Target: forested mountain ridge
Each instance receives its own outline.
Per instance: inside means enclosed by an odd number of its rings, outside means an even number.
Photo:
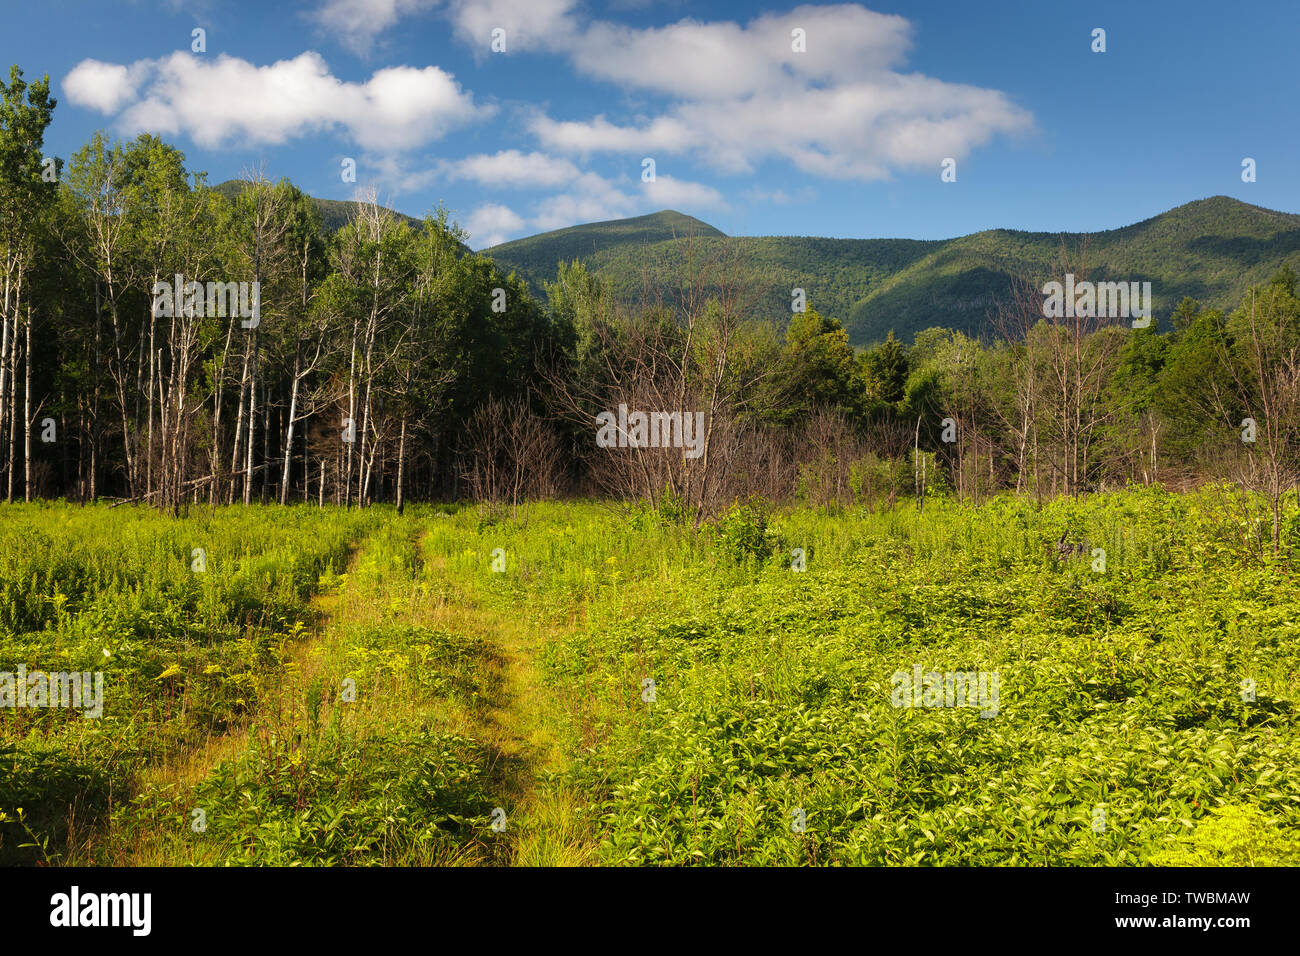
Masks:
[[[1261,282],[1300,252],[1300,217],[1218,196],[1188,203],[1138,223],[1097,233],[1055,233],[992,229],[948,240],[842,239],[807,237],[727,237],[711,226],[670,211],[632,219],[571,227],[501,244],[484,252],[504,267],[516,269],[535,289],[554,278],[558,262],[577,258],[599,272],[619,298],[634,302],[647,281],[659,288],[673,285],[683,273],[688,243],[695,243],[699,256],[713,255],[724,242],[734,246],[737,259],[750,267],[757,283],[760,317],[788,321],[792,288],[804,288],[816,309],[842,320],[853,342],[861,345],[885,339],[890,331],[906,342],[925,327],[942,326],[975,335],[996,333],[988,318],[998,298],[1008,295],[1014,276],[1055,274],[1064,255],[1075,273],[1098,280],[1151,281],[1156,317],[1166,316],[1185,295],[1213,308],[1231,309],[1250,285]],[[661,217],[675,217],[685,229],[665,239],[646,227]]]
[[[997,297],[1008,294],[1013,275],[1052,275],[1063,254],[1075,273],[1100,281],[1151,281],[1155,316],[1167,316],[1183,297],[1193,297],[1207,306],[1228,310],[1236,304],[1249,286],[1263,281],[1300,251],[1300,216],[1246,204],[1224,195],[1189,203],[1133,225],[1096,233],[1052,233],[991,230],[957,238],[895,275],[855,304],[844,321],[855,341],[883,339],[889,331],[908,339],[925,326],[944,325],[971,333],[992,332],[986,321]]]
[[[672,210],[664,210],[650,215],[576,225],[506,242],[483,251],[505,267],[515,269],[539,290],[542,282],[554,279],[558,261],[580,260],[625,247],[639,249],[649,245],[695,235],[702,237],[724,237],[724,233],[702,221]]]
[[[1055,274],[1064,255],[1076,273],[1099,280],[1151,281],[1155,316],[1167,316],[1182,297],[1191,297],[1210,307],[1231,309],[1250,285],[1261,282],[1300,252],[1300,216],[1218,196],[1188,203],[1135,224],[1095,233],[1057,233],[995,228],[947,240],[847,239],[801,236],[730,237],[710,224],[671,209],[639,217],[577,225],[507,242],[483,251],[506,272],[515,270],[541,300],[561,261],[579,260],[600,273],[614,294],[625,303],[637,303],[647,285],[659,291],[674,286],[685,273],[688,244],[695,243],[697,257],[708,258],[728,242],[759,285],[758,308],[763,318],[788,321],[792,288],[804,288],[816,309],[842,320],[854,344],[868,344],[885,339],[890,332],[909,343],[920,330],[938,325],[976,336],[998,334],[989,317],[998,299],[1006,297],[1016,276]],[[356,203],[311,197],[329,234],[338,231],[351,217]],[[231,200],[244,184],[233,179],[212,188]],[[420,220],[394,211],[396,219],[417,227]]]

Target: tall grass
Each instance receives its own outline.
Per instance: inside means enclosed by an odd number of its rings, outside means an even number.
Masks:
[[[140,510],[38,505],[0,508],[0,669],[105,670],[105,717],[94,721],[60,711],[0,711],[0,856],[4,861],[307,864],[587,863],[1119,864],[1293,860],[1300,828],[1300,602],[1294,558],[1300,522],[1287,520],[1283,556],[1270,553],[1266,509],[1258,499],[1219,487],[1184,496],[1138,487],[1076,502],[999,498],[975,507],[937,498],[917,509],[819,511],[743,502],[700,532],[650,511],[593,503],[536,503],[523,523],[471,506],[368,510],[227,508],[177,521]],[[893,706],[892,675],[923,670],[998,673],[997,715],[966,708]],[[192,571],[193,548],[206,550],[206,571]],[[502,831],[490,826],[499,808],[512,822]],[[189,826],[202,809],[207,830]]]

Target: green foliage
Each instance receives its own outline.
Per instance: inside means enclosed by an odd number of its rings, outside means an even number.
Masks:
[[[310,197],[310,201],[326,232],[332,234],[343,228],[355,215],[355,202]],[[212,187],[213,191],[228,201],[232,201],[248,187],[244,180],[228,180]],[[414,228],[419,228],[420,220],[386,208],[384,212]],[[462,252],[469,252],[468,248],[462,244]]]
[[[689,235],[704,237],[719,237],[723,235],[719,230],[692,217],[670,210],[664,210],[650,215],[573,226],[501,244],[488,251],[491,258],[507,269],[514,269],[527,276],[537,292],[541,292],[545,283],[555,279],[558,264],[579,260],[584,261],[594,253],[623,247],[638,248],[646,244],[669,241]]]
[[[873,504],[886,500],[910,498],[915,492],[915,479],[910,461],[903,457],[892,459],[880,456],[874,453],[870,453],[850,465],[849,481],[855,501],[865,504]]]
[[[908,377],[909,365],[906,347],[896,340],[891,330],[886,341],[866,351],[861,357],[862,371],[868,400],[896,404],[902,400]]]
[[[781,538],[769,524],[771,507],[769,503],[757,496],[752,496],[744,501],[736,503],[712,524],[712,530],[716,537],[719,552],[734,562],[766,561],[784,546]]]
[[[670,486],[666,486],[652,506],[640,500],[629,509],[629,527],[635,530],[642,531],[655,527],[676,526],[681,527],[689,524],[693,516],[690,509],[680,495]]]
[[[1300,643],[1294,621],[1297,570],[1290,559],[1259,552],[1257,534],[1268,508],[1258,497],[1215,486],[1189,496],[1144,487],[1072,502],[998,497],[977,508],[936,497],[925,506],[821,512],[740,500],[712,525],[628,521],[624,512],[592,505],[539,505],[527,526],[504,520],[480,526],[474,509],[396,520],[382,512],[234,509],[174,522],[140,511],[21,505],[7,510],[0,666],[94,666],[104,634],[117,630],[100,721],[59,712],[0,715],[0,850],[6,862],[62,861],[71,820],[150,828],[218,861],[262,866],[506,861],[511,848],[488,826],[493,808],[509,805],[495,745],[438,716],[500,706],[505,658],[491,634],[411,620],[411,607],[429,598],[486,605],[548,635],[537,646],[536,704],[549,707],[568,766],[554,782],[576,795],[601,861],[614,864],[1126,865],[1295,865],[1300,824]],[[302,632],[304,596],[341,581],[330,569],[358,535],[366,540],[341,592],[372,607],[373,619],[336,628],[322,669],[302,684],[298,733],[262,722],[248,744],[187,789],[142,784],[141,768],[223,730],[212,709],[237,695],[249,706],[287,674],[284,644]],[[892,706],[892,674],[913,669],[998,673],[997,715],[966,708]],[[210,545],[208,576],[189,591],[186,543],[204,532]],[[487,555],[498,546],[511,556],[505,573],[487,572]],[[1063,559],[1055,546],[1062,539],[1087,545],[1083,557]],[[187,830],[195,806],[208,815],[201,840]],[[356,681],[357,704],[339,703],[342,678]],[[1106,570],[1094,570],[1091,548],[1105,549]],[[654,702],[640,696],[646,676],[656,683]]]
[[[228,865],[294,866],[371,865],[407,858],[417,852],[431,863],[453,862],[468,833],[487,830],[493,803],[484,769],[487,760],[473,740],[417,724],[388,727],[381,736],[359,737],[333,727],[298,745],[284,740],[247,753],[237,761],[220,766],[182,803],[154,793],[141,802],[141,816],[182,832],[189,824],[192,805],[205,810],[208,832],[219,835],[232,846],[222,861]]]
[[[1189,839],[1181,841],[1177,848],[1159,851],[1150,859],[1154,865],[1194,867],[1201,866],[1300,866],[1300,837],[1280,829],[1274,821],[1256,807],[1248,805],[1228,805],[1216,809],[1197,824]]]
[[[0,247],[4,248],[6,270],[13,269],[23,256],[30,256],[34,229],[43,211],[56,197],[56,186],[44,179],[42,145],[57,102],[50,94],[50,83],[48,74],[32,84],[24,80],[22,71],[15,64],[10,70],[8,83],[0,78]]]
[[[1288,564],[1249,569],[1225,537],[1216,493],[1180,497],[1151,489],[1036,507],[1007,497],[975,509],[933,500],[919,516],[909,505],[877,514],[777,512],[762,529],[809,553],[807,571],[795,574],[787,561],[737,565],[668,541],[669,552],[644,554],[628,572],[654,579],[641,598],[613,589],[589,599],[590,626],[551,648],[547,660],[561,693],[600,694],[600,731],[573,774],[574,783],[600,804],[601,859],[614,864],[1137,865],[1165,861],[1158,855],[1219,803],[1251,803],[1271,818],[1274,833],[1293,834],[1300,825],[1295,668],[1300,652],[1291,623],[1294,570]],[[1001,706],[993,719],[962,708],[892,708],[890,675],[918,663],[930,671],[998,671]],[[1062,532],[1107,551],[1107,571],[1091,571],[1091,557],[1063,563],[1053,549]],[[738,507],[735,538],[761,554],[759,522]],[[559,581],[542,578],[511,599],[544,604]],[[636,695],[642,675],[653,675],[658,699],[649,705]],[[1257,682],[1254,701],[1243,699],[1240,680],[1248,674]],[[805,833],[790,826],[796,808],[807,816]],[[585,537],[580,534],[562,560],[573,561]],[[1105,830],[1093,830],[1098,807],[1105,809]]]
[[[88,823],[131,793],[136,773],[146,766],[242,723],[283,673],[285,645],[313,618],[307,602],[345,561],[354,542],[377,518],[371,513],[328,514],[311,509],[256,508],[221,512],[178,523],[148,510],[0,504],[0,672],[102,672],[103,715],[91,719],[64,708],[0,710],[0,813],[26,809],[29,826],[43,833],[57,853],[70,817]],[[34,859],[16,821],[0,824],[0,863]],[[193,571],[193,549],[204,549],[205,571]]]

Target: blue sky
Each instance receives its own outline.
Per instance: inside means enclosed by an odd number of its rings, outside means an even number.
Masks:
[[[867,4],[709,3],[633,0],[261,0],[51,0],[5,6],[0,61],[21,66],[29,80],[49,73],[59,102],[45,152],[68,157],[98,128],[125,138],[147,129],[175,144],[215,184],[256,166],[322,197],[345,199],[372,187],[382,202],[418,217],[443,200],[471,232],[474,247],[576,223],[678,208],[733,234],[943,238],[993,227],[1072,231],[1117,228],[1195,199],[1224,194],[1267,207],[1300,213],[1300,135],[1293,64],[1300,6],[1295,0],[1078,3],[1061,0],[916,0]],[[941,162],[956,159],[956,182],[941,182]],[[1242,182],[1241,163],[1256,160],[1257,181]],[[1092,52],[1094,28],[1105,29],[1106,53]],[[194,28],[206,30],[206,52],[192,52]],[[343,181],[344,160],[356,160],[356,183]],[[504,30],[505,53],[491,50],[495,29]],[[643,182],[644,159],[654,159],[655,181]],[[795,29],[803,31],[804,51],[793,50]]]

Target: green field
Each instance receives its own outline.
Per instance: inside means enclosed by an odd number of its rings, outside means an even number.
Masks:
[[[608,864],[1095,865],[1300,863],[1300,590],[1293,552],[1300,539],[1296,501],[1287,501],[1282,557],[1274,557],[1266,506],[1234,490],[1208,488],[1190,496],[1143,488],[1044,506],[1006,496],[977,507],[940,500],[883,511],[780,509],[745,503],[699,531],[653,511],[595,504],[535,504],[515,517],[466,506],[393,509],[223,508],[173,520],[150,510],[46,504],[0,506],[0,672],[103,671],[103,715],[90,718],[64,708],[0,708],[0,864]],[[895,707],[892,674],[921,671],[997,674],[996,714],[961,706]]]

